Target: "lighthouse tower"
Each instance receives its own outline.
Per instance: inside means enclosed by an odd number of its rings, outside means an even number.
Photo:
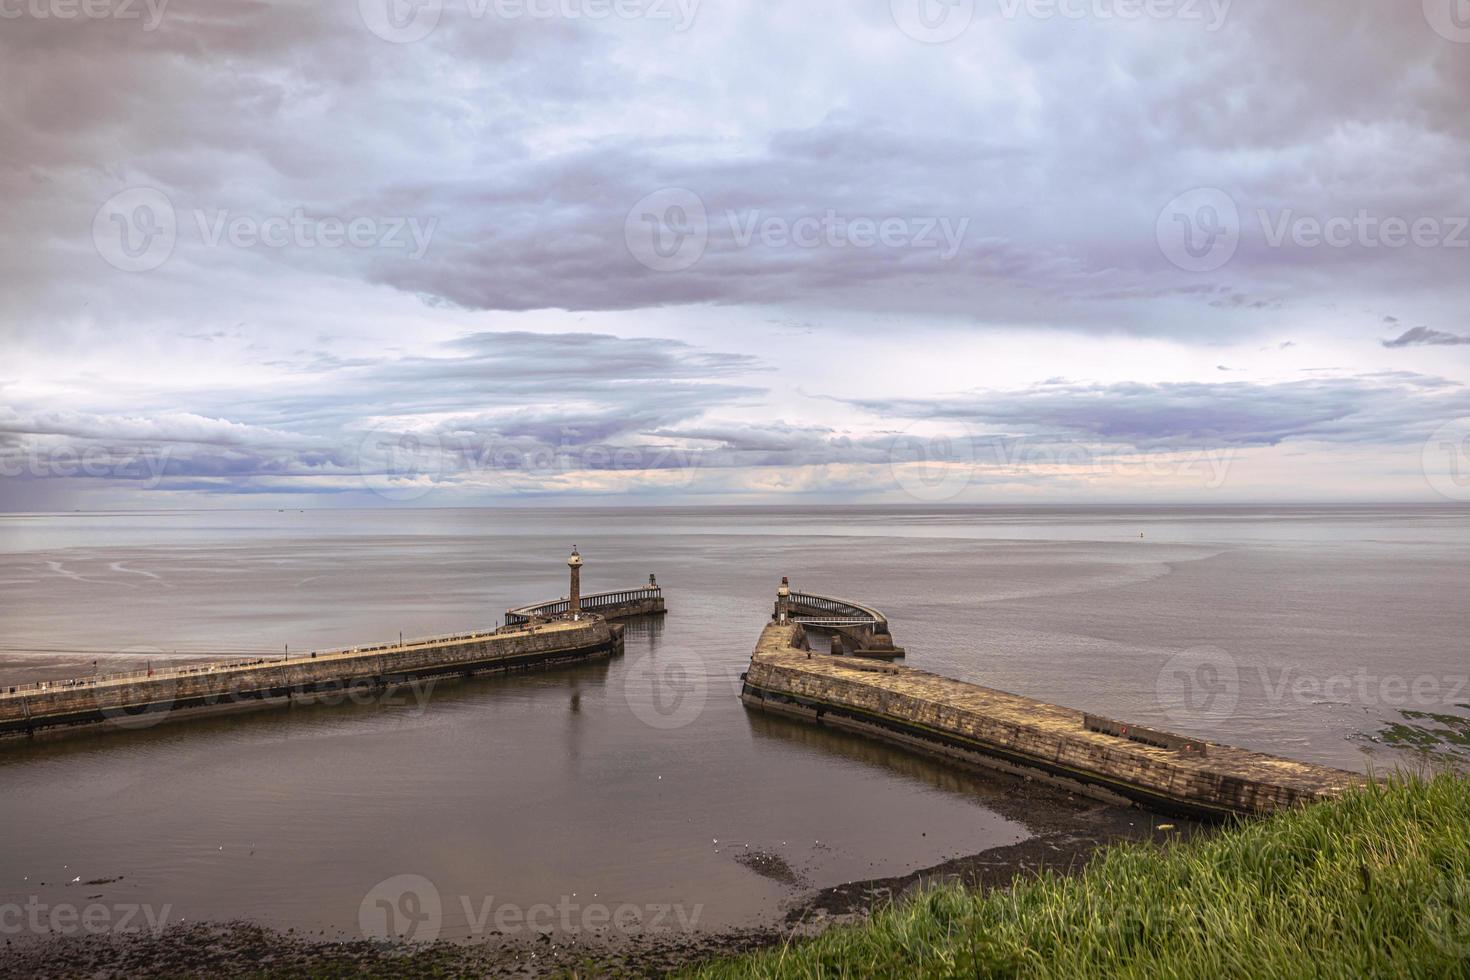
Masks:
[[[793,608],[792,594],[788,577],[783,576],[777,592],[777,600],[775,606],[773,618],[776,622],[784,623],[790,618]]]
[[[583,561],[574,545],[567,563],[570,569],[570,587],[568,611],[573,618],[579,618],[581,608],[580,603],[580,573]]]

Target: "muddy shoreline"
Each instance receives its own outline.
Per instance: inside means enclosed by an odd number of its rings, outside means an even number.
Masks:
[[[194,924],[172,927],[157,935],[9,938],[0,947],[0,977],[262,976],[295,977],[589,976],[658,977],[702,961],[761,949],[866,919],[873,911],[939,883],[957,882],[973,888],[999,889],[1047,870],[1064,875],[1079,872],[1100,848],[1126,841],[1162,841],[1209,832],[1208,826],[1104,804],[1034,786],[1019,786],[1006,794],[1006,803],[1024,810],[1036,836],[898,876],[851,882],[796,894],[778,923],[726,931],[592,937],[549,935],[534,938],[491,935],[476,943],[403,944],[368,941],[329,941],[290,931],[282,932],[248,922]],[[753,873],[784,875],[778,858],[770,858],[776,869],[752,867]]]

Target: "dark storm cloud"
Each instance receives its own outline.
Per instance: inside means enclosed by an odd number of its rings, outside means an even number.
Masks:
[[[1470,336],[1458,335],[1421,326],[1410,329],[1395,339],[1382,341],[1383,347],[1392,349],[1414,346],[1453,346],[1470,345]]]

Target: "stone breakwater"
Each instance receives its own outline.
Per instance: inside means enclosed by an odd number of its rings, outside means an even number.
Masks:
[[[559,620],[540,624],[372,647],[299,655],[291,658],[194,665],[97,678],[81,678],[15,687],[0,687],[0,736],[24,735],[45,729],[110,723],[119,728],[145,727],[164,714],[323,696],[348,690],[384,688],[418,679],[546,667],[621,654],[623,647],[623,627],[594,614],[575,620]]]
[[[781,619],[779,603],[777,621],[765,626],[743,679],[742,700],[751,708],[799,717],[963,761],[1047,780],[1109,802],[1132,802],[1155,810],[1198,817],[1261,815],[1338,795],[1365,777],[1349,772],[1275,757],[1226,745],[1138,727],[910,668],[811,652],[802,625]]]

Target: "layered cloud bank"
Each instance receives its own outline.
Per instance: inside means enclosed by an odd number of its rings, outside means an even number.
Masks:
[[[281,504],[482,504],[574,496],[602,501],[1172,499],[1470,499],[1465,302],[1470,261],[1469,34],[1444,4],[1189,2],[934,0],[786,5],[707,0],[293,3],[176,1],[88,6],[29,0],[0,8],[0,114],[7,136],[0,177],[7,218],[0,226],[0,508]]]

